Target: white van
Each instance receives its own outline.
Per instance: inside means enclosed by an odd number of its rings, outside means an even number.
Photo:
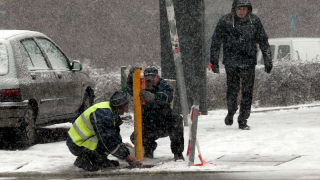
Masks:
[[[276,65],[276,63],[280,63],[286,61],[303,62],[312,61],[316,61],[320,62],[320,38],[271,38],[268,40],[271,48],[272,54],[272,60]],[[263,61],[262,55],[260,49],[257,56],[258,64],[264,64]]]

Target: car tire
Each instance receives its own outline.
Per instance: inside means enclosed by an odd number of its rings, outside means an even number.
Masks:
[[[25,114],[20,128],[19,126],[18,133],[20,137],[20,144],[24,146],[28,146],[28,147],[34,144],[36,138],[35,121],[36,118],[34,109],[30,106],[26,109]]]
[[[79,116],[86,110],[90,107],[92,106],[92,99],[87,92],[85,92],[81,107],[79,111]]]

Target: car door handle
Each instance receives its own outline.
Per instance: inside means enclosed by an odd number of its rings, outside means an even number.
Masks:
[[[58,78],[61,79],[62,78],[62,74],[57,74]]]
[[[31,74],[32,79],[35,80],[36,78],[36,74]]]

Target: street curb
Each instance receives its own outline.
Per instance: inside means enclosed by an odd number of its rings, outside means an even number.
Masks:
[[[260,110],[258,109],[252,110],[251,113],[260,113],[274,111],[287,110],[291,110],[296,109],[305,108],[320,107],[320,104],[316,104],[314,105],[310,105],[294,106],[285,107],[269,108]]]
[[[61,178],[65,179],[84,178],[96,178],[109,177],[133,175],[164,175],[171,174],[169,175],[188,174],[194,174],[213,173],[211,174],[218,173],[237,173],[256,172],[260,172],[258,171],[211,171],[213,170],[207,171],[141,171],[127,171],[123,172],[117,171],[110,170],[112,171],[108,171],[103,171],[90,172],[84,171],[78,172],[72,171],[68,171],[53,173],[28,172],[14,173],[9,172],[7,173],[0,173],[0,178],[5,178],[12,177],[24,179],[33,179],[33,178],[37,179],[42,178],[40,179],[52,178],[57,179]]]

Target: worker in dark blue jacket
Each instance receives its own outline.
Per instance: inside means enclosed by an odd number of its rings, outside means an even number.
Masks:
[[[131,156],[127,147],[122,141],[122,138],[120,134],[120,126],[122,122],[119,115],[123,115],[128,109],[128,100],[125,93],[117,90],[111,97],[109,102],[101,102],[92,106],[83,112],[76,120],[68,132],[67,145],[71,153],[77,157],[74,165],[87,171],[96,171],[103,168],[116,167],[120,165],[118,161],[109,160],[107,155],[111,154],[117,158],[126,160],[130,166],[137,167],[141,167],[140,162],[135,157]]]
[[[146,101],[146,103],[142,105],[142,138],[144,150],[144,157],[149,158],[154,158],[154,152],[157,146],[156,140],[160,138],[169,136],[171,141],[171,150],[174,155],[174,160],[184,160],[182,153],[184,149],[183,125],[183,121],[182,117],[178,114],[173,112],[170,105],[173,99],[173,89],[171,85],[159,76],[157,69],[153,67],[149,67],[144,70],[145,85],[146,89],[140,92],[140,99]],[[127,79],[127,89],[129,94],[133,96],[132,86],[133,88],[133,82],[132,75],[137,67],[132,67]],[[134,144],[134,132],[131,136],[131,140]]]

